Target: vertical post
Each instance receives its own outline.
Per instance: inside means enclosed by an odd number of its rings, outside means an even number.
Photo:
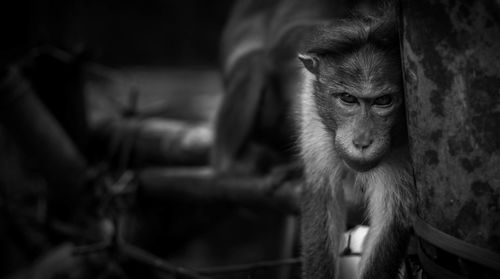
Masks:
[[[408,126],[411,152],[415,173],[416,184],[420,195],[419,216],[428,223],[443,232],[471,244],[496,252],[500,252],[500,16],[500,5],[498,1],[402,0],[402,42]]]

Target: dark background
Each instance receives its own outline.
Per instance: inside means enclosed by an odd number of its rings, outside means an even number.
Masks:
[[[146,123],[151,117],[160,122],[177,121],[189,128],[194,123],[203,127],[210,127],[223,94],[223,87],[219,69],[219,46],[220,36],[233,1],[169,0],[22,0],[0,2],[0,70],[24,60],[27,68],[35,68],[27,77],[33,88],[33,93],[55,118],[55,125],[60,124],[80,150],[90,166],[96,166],[108,152],[101,150],[109,145],[92,140],[91,131],[98,129],[102,123],[123,123],[140,120]],[[177,265],[189,267],[205,268],[279,259],[283,257],[282,245],[284,236],[288,231],[294,232],[295,223],[293,217],[288,218],[279,213],[244,208],[230,204],[186,202],[175,197],[148,199],[139,196],[134,206],[128,213],[124,230],[125,240]],[[71,239],[45,226],[45,211],[37,206],[47,203],[47,193],[55,190],[41,170],[44,165],[33,159],[32,150],[44,150],[37,139],[24,137],[22,143],[14,135],[21,130],[29,135],[32,127],[24,128],[11,113],[14,109],[0,106],[0,174],[0,278],[21,278],[32,270],[49,272],[52,265],[36,265],[55,258],[54,266],[76,276],[79,270],[69,265],[81,258],[71,256],[71,250],[57,247]],[[31,62],[33,50],[45,48],[62,50],[71,58],[59,60],[49,55]],[[122,267],[131,274],[129,278],[153,278],[143,274],[153,270],[137,264],[124,263]],[[258,278],[277,278],[275,269],[256,272]],[[135,99],[135,115],[130,118],[124,117],[130,102]],[[16,211],[8,209],[7,203],[28,214],[31,219],[26,220]],[[22,111],[32,120],[39,117],[28,108]],[[41,216],[42,225],[31,223],[32,216]],[[243,273],[221,278],[249,278]],[[16,103],[21,109],[28,107],[22,100]],[[54,215],[66,213],[55,206]],[[73,59],[71,55],[84,59]],[[61,177],[70,176],[62,172]]]
[[[1,47],[2,61],[11,61],[21,56],[27,50],[33,47],[43,45],[51,45],[70,51],[88,51],[96,61],[111,66],[148,65],[212,65],[217,63],[217,47],[221,30],[232,1],[227,0],[217,1],[183,0],[185,1],[149,0],[134,1],[130,0],[22,0],[20,1],[4,1],[0,4],[1,32]]]

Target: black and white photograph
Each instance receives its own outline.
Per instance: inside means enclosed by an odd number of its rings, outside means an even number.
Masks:
[[[3,0],[0,9],[0,279],[489,279],[500,279],[500,0],[219,0]]]

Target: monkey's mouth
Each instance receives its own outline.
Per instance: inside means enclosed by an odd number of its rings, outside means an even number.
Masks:
[[[350,168],[356,171],[361,172],[365,172],[370,170],[377,166],[379,162],[379,160],[373,160],[353,159],[346,159],[348,158],[344,159],[344,163]]]

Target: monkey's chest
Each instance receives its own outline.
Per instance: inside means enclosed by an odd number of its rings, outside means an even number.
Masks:
[[[353,227],[360,224],[365,224],[367,221],[365,211],[367,207],[366,204],[366,200],[364,197],[365,187],[364,189],[364,184],[356,182],[355,176],[352,174],[344,176],[341,182],[342,184],[345,200],[347,211],[347,219],[346,221],[348,228]]]

